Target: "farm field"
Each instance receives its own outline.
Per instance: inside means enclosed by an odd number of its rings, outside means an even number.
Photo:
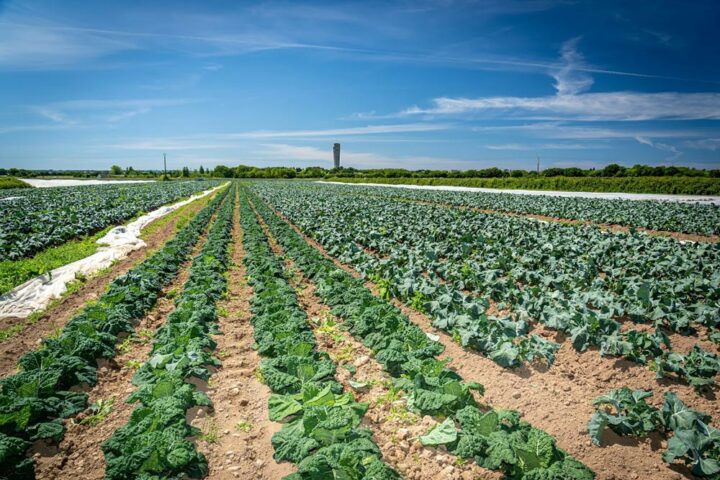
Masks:
[[[0,197],[0,211],[3,216],[0,222],[0,296],[30,279],[86,257],[97,251],[100,246],[98,242],[113,227],[122,222],[218,186],[221,182],[213,181],[179,182],[168,185],[156,183],[105,183],[101,185],[63,186],[20,190],[16,189],[4,190]]]
[[[72,238],[93,233],[107,226],[112,225],[175,200],[206,190],[218,183],[204,182],[178,182],[167,185],[158,183],[140,184],[113,184],[32,189],[6,189],[0,195],[0,231],[2,235],[0,242],[0,260],[14,260],[26,257],[50,246],[58,245]]]
[[[290,181],[238,181],[189,206],[148,233],[149,251],[126,262],[104,282],[69,293],[65,306],[37,318],[32,332],[0,341],[0,479],[104,478],[413,479],[720,479],[720,386],[720,206],[710,205],[420,190]],[[3,191],[3,259],[11,262],[217,184],[189,182]]]

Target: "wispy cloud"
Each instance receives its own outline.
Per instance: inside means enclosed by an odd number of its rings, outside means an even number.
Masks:
[[[640,143],[651,147],[661,151],[670,153],[672,154],[664,159],[667,161],[672,161],[677,159],[684,154],[680,151],[674,146],[664,143],[654,141],[648,138],[638,136],[634,138]]]
[[[54,109],[46,107],[34,107],[33,110],[41,116],[51,120],[56,123],[60,124],[64,124],[68,125],[73,123],[65,114]]]
[[[167,31],[158,30],[146,31],[138,24],[131,24],[125,28],[106,28],[100,21],[89,27],[76,25],[71,22],[42,17],[20,8],[11,8],[0,17],[0,68],[24,70],[47,70],[73,67],[97,60],[109,58],[119,53],[148,51],[199,56],[223,56],[284,49],[298,49],[324,51],[352,51],[352,48],[329,44],[318,44],[291,37],[288,29],[269,30],[255,25],[246,18],[236,18],[234,22],[231,16],[218,16],[213,29],[196,27],[193,18],[182,24],[164,14],[155,21]],[[217,64],[208,64],[207,70],[218,69]]]
[[[228,138],[280,138],[303,137],[336,137],[396,133],[428,132],[448,129],[452,125],[445,123],[408,123],[404,124],[384,125],[370,125],[366,126],[334,129],[316,130],[263,131],[254,131],[223,135]]]
[[[412,107],[402,112],[403,116],[423,115],[428,116],[457,116],[469,114],[500,113],[515,118],[538,119],[560,119],[582,121],[637,121],[666,119],[671,120],[720,120],[720,93],[683,93],[675,92],[653,93],[625,92],[608,92],[606,93],[589,93],[574,95],[560,95],[541,97],[523,97],[437,98],[433,100],[433,106],[429,108]]]
[[[49,131],[67,129],[71,125],[65,124],[39,124],[37,125],[24,125],[4,126],[0,126],[0,134],[11,134],[27,132]]]
[[[561,61],[474,52],[460,55],[439,48],[383,49],[376,46],[392,39],[403,38],[407,33],[392,20],[402,19],[403,7],[386,9],[386,13],[393,11],[400,16],[387,15],[389,20],[380,22],[372,9],[363,8],[348,12],[346,7],[271,4],[245,7],[225,14],[195,16],[179,12],[173,16],[148,13],[144,16],[153,27],[149,29],[141,22],[130,23],[114,22],[111,29],[106,21],[96,21],[89,26],[78,20],[37,17],[23,10],[10,8],[0,19],[0,68],[19,69],[47,69],[72,68],[99,60],[106,60],[119,53],[144,52],[179,54],[197,57],[220,57],[279,50],[298,50],[349,57],[353,59],[378,62],[401,62],[472,69],[538,71],[563,75],[562,70],[567,63],[572,63],[573,81],[583,83],[581,72],[646,78],[706,81],[606,68],[586,63],[572,45],[564,52]],[[492,1],[483,3],[482,9],[472,8],[473,14],[485,16],[545,10],[568,2],[558,1],[519,2],[510,4]],[[366,42],[366,38],[377,38],[381,42]],[[557,83],[563,88],[572,84]]]
[[[674,129],[668,129],[641,127],[636,126],[628,127],[621,123],[618,128],[570,125],[565,123],[555,122],[537,122],[517,125],[499,125],[471,127],[472,131],[480,133],[502,133],[519,134],[541,139],[575,140],[628,139],[634,140],[638,137],[667,139],[671,138],[680,139],[704,137],[717,133],[717,129],[694,128]]]
[[[113,54],[120,51],[133,50],[136,46],[124,40],[95,34],[88,32],[77,32],[73,34],[53,28],[52,24],[42,23],[28,24],[25,18],[11,11],[0,17],[0,67],[20,69],[51,69],[58,68]]]
[[[157,108],[178,106],[198,102],[198,99],[163,99],[152,98],[148,99],[84,99],[56,102],[44,105],[29,107],[43,117],[68,126],[90,120],[95,121],[99,120],[111,123],[116,123],[139,115],[148,113]]]
[[[720,151],[720,138],[705,138],[707,139],[695,140],[689,140],[684,142],[684,146],[685,145],[690,148],[702,150]],[[720,157],[717,162],[720,163]]]
[[[436,157],[420,156],[400,156],[396,157],[366,152],[358,152],[346,149],[342,152],[341,160],[342,164],[356,168],[386,168],[392,165],[410,165],[417,169],[448,168],[470,168],[478,163],[474,161],[469,161]],[[321,149],[309,146],[302,146],[287,144],[262,144],[252,153],[259,159],[275,159],[278,165],[298,162],[310,165],[324,164],[329,165],[332,160],[332,152],[327,149]]]
[[[347,137],[369,136],[406,133],[428,132],[449,129],[451,124],[410,123],[412,124],[379,125],[336,129],[265,131],[253,131],[230,133],[213,133],[193,135],[180,137],[145,139],[105,145],[107,147],[128,150],[156,150],[167,151],[213,149],[218,149],[241,145],[248,140],[258,140],[280,138],[313,139],[328,138],[340,140]]]
[[[570,95],[574,95],[586,91],[593,83],[592,77],[586,72],[580,69],[585,68],[584,57],[577,51],[577,47],[580,37],[577,37],[564,43],[561,50],[562,67],[552,73],[552,75],[556,82],[555,87],[559,96]]]
[[[442,116],[485,115],[501,114],[515,118],[540,119],[560,119],[582,121],[636,121],[665,119],[686,120],[720,119],[720,93],[688,93],[674,92],[646,93],[626,91],[591,93],[584,93],[593,83],[592,78],[583,70],[584,60],[576,48],[578,39],[572,39],[564,44],[561,52],[562,66],[550,74],[555,80],[556,94],[551,96],[533,97],[501,97],[457,98],[443,97],[432,99],[432,107],[426,108],[415,106],[400,112],[400,116]]]
[[[597,149],[610,148],[606,145],[585,143],[556,143],[534,144],[528,144],[511,143],[507,144],[492,144],[484,145],[484,148],[492,150],[515,151],[526,151],[549,150],[576,150]]]

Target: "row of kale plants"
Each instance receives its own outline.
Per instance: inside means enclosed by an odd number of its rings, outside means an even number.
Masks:
[[[63,438],[65,430],[63,419],[70,417],[87,408],[87,394],[80,390],[84,386],[94,386],[97,381],[98,359],[114,357],[119,336],[133,333],[135,323],[155,305],[161,292],[178,274],[181,264],[188,258],[228,191],[224,189],[180,231],[158,251],[124,275],[113,280],[103,295],[96,301],[89,304],[70,320],[58,335],[44,340],[40,348],[22,355],[18,363],[19,372],[0,380],[0,470],[13,479],[34,479],[33,461],[25,455],[34,440],[48,439],[58,442]]]
[[[712,384],[720,368],[718,356],[697,346],[687,354],[674,353],[665,330],[691,334],[699,323],[708,328],[716,342],[720,292],[720,275],[709,267],[720,263],[720,249],[715,245],[682,245],[672,240],[600,233],[594,230],[424,206],[355,198],[327,192],[322,196],[317,187],[279,186],[271,189],[257,184],[254,188],[331,253],[373,280],[387,297],[394,297],[431,316],[434,326],[454,334],[461,346],[481,352],[502,366],[513,367],[542,358],[551,364],[560,345],[529,333],[528,321],[533,319],[568,335],[578,352],[597,345],[602,355],[619,356],[641,364],[652,364],[658,377],[676,376],[699,389]],[[621,321],[626,318],[642,323],[654,322],[656,329],[653,333],[633,329],[621,330]],[[488,297],[514,313],[503,318],[486,315]],[[643,251],[654,263],[639,259],[633,252]],[[567,242],[572,234],[576,241]]]
[[[255,347],[263,358],[259,370],[262,379],[273,392],[269,400],[269,417],[271,421],[283,422],[282,429],[272,437],[275,461],[288,461],[297,465],[297,472],[287,477],[288,480],[335,478],[354,480],[389,480],[398,478],[397,473],[382,462],[380,450],[374,442],[370,431],[359,425],[369,405],[356,402],[351,392],[343,392],[343,386],[335,380],[336,366],[325,352],[319,352],[305,312],[299,305],[295,292],[289,282],[280,259],[273,252],[243,192],[241,196],[241,219],[249,283],[253,288],[252,306]]]
[[[634,390],[624,387],[597,398],[594,402],[596,409],[587,427],[594,444],[601,445],[603,433],[607,427],[620,436],[646,437],[654,431],[669,439],[663,457],[665,462],[672,463],[677,459],[681,460],[689,467],[693,474],[714,479],[720,479],[720,431],[710,425],[711,416],[688,407],[672,392],[666,392],[661,409],[647,403],[646,399],[652,397],[652,391]]]
[[[227,283],[226,273],[230,262],[229,246],[231,241],[236,191],[233,186],[222,205],[204,246],[194,259],[181,295],[175,300],[175,309],[156,333],[149,359],[139,368],[131,381],[138,388],[126,401],[139,403],[131,415],[127,424],[117,430],[102,446],[107,463],[106,478],[112,480],[135,478],[202,478],[208,471],[207,461],[188,438],[198,434],[199,430],[186,422],[186,414],[192,407],[210,407],[212,401],[190,381],[197,379],[207,382],[211,375],[211,368],[221,364],[211,353],[217,345],[210,335],[221,333],[217,327],[217,315],[216,302],[226,293]]]
[[[592,471],[557,447],[553,437],[521,420],[519,412],[493,409],[478,402],[472,392],[482,393],[483,387],[475,382],[466,382],[453,370],[446,368],[447,361],[438,358],[444,349],[441,343],[430,338],[393,305],[371,293],[362,282],[338,267],[311,246],[286,223],[278,217],[258,198],[254,197],[253,203],[286,253],[307,277],[313,281],[321,301],[332,308],[332,313],[342,319],[344,328],[373,352],[376,359],[393,378],[395,388],[406,393],[407,407],[416,414],[433,416],[445,420],[420,440],[427,445],[445,445],[452,454],[464,459],[472,459],[485,468],[498,471],[513,479],[592,479],[595,475]]]
[[[670,201],[611,199],[518,194],[500,192],[462,191],[437,190],[354,185],[350,188],[346,186],[334,186],[338,191],[350,193],[354,195],[376,195],[386,198],[437,203],[510,213],[532,214],[558,218],[593,222],[603,224],[614,224],[658,230],[714,235],[720,234],[720,205]]]

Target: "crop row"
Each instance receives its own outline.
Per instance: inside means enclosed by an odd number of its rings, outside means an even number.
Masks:
[[[0,471],[7,472],[15,479],[34,478],[32,461],[24,455],[33,440],[44,439],[62,440],[64,434],[63,420],[87,408],[87,394],[72,388],[84,385],[94,385],[97,380],[97,358],[113,358],[119,334],[134,332],[134,321],[143,317],[155,304],[162,289],[175,278],[182,263],[187,259],[227,192],[223,191],[201,211],[171,240],[160,250],[122,276],[112,281],[104,294],[72,318],[57,336],[45,339],[40,349],[24,354],[19,361],[19,372],[0,380]]]
[[[4,191],[0,197],[0,260],[15,260],[29,256],[48,247],[60,244],[77,237],[90,234],[166,204],[218,185],[216,181],[165,183],[116,184],[42,188]],[[1,200],[7,196],[11,199]]]
[[[289,461],[296,464],[299,470],[288,479],[344,478],[350,480],[388,480],[397,478],[397,474],[382,462],[380,450],[374,442],[370,431],[359,425],[369,405],[357,403],[351,393],[343,393],[343,386],[335,380],[336,366],[326,353],[318,351],[305,311],[299,306],[295,292],[289,283],[280,260],[273,252],[244,194],[241,194],[241,214],[249,284],[253,287],[252,309],[255,344],[260,355],[264,358],[259,369],[263,380],[273,392],[269,400],[269,416],[271,421],[284,422],[281,430],[272,437],[276,461]]]
[[[110,480],[133,478],[201,478],[207,473],[207,461],[187,437],[197,435],[199,431],[186,423],[187,410],[199,406],[211,406],[208,396],[187,381],[192,379],[209,380],[211,373],[208,367],[220,365],[218,360],[210,354],[217,346],[210,335],[218,333],[216,303],[226,291],[227,279],[225,275],[230,262],[229,245],[232,238],[232,228],[236,189],[232,186],[222,205],[205,244],[193,261],[182,293],[175,302],[175,308],[163,326],[158,329],[149,359],[138,369],[131,382],[139,388],[128,398],[128,402],[139,402],[126,425],[118,429],[102,446],[107,461],[106,478]]]
[[[695,326],[704,325],[717,342],[717,324],[720,314],[720,248],[716,245],[682,244],[671,239],[601,233],[595,229],[540,223],[535,221],[379,200],[355,199],[288,185],[271,189],[256,184],[254,189],[340,260],[350,264],[377,283],[383,294],[399,299],[430,316],[435,326],[455,335],[462,346],[482,352],[502,366],[513,367],[524,361],[544,359],[550,364],[559,345],[529,333],[528,321],[535,320],[569,335],[577,351],[598,345],[603,355],[620,356],[642,364],[654,362],[658,376],[677,376],[699,388],[713,383],[720,368],[720,358],[696,346],[688,355],[673,353],[665,330],[693,334]],[[625,320],[655,324],[655,333],[620,327]],[[485,314],[490,301],[511,312],[502,319]]]
[[[508,478],[537,479],[559,478],[568,479],[594,479],[593,472],[558,448],[551,436],[521,420],[519,412],[492,409],[478,403],[472,391],[482,392],[484,387],[474,382],[465,382],[457,373],[445,367],[447,362],[438,358],[444,349],[442,344],[430,338],[393,305],[373,295],[360,280],[355,278],[324,257],[258,199],[254,197],[255,206],[286,253],[306,276],[314,282],[320,299],[332,308],[332,313],[342,319],[345,328],[374,353],[375,358],[393,378],[395,388],[406,393],[407,406],[413,412],[445,419],[439,426],[421,439],[427,445],[445,445],[451,453],[461,458],[473,459],[482,467],[503,472]]]
[[[358,195],[379,196],[384,198],[437,203],[510,213],[531,214],[563,219],[586,221],[603,224],[613,224],[657,230],[712,235],[720,234],[720,206],[711,204],[696,204],[667,201],[608,199],[573,197],[562,197],[547,195],[527,195],[510,193],[449,191],[368,186],[337,186],[333,185],[329,187],[337,192]]]

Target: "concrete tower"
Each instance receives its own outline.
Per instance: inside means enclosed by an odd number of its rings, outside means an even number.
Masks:
[[[336,169],[340,167],[340,150],[341,148],[340,143],[335,143],[333,147],[334,164],[334,168]]]

